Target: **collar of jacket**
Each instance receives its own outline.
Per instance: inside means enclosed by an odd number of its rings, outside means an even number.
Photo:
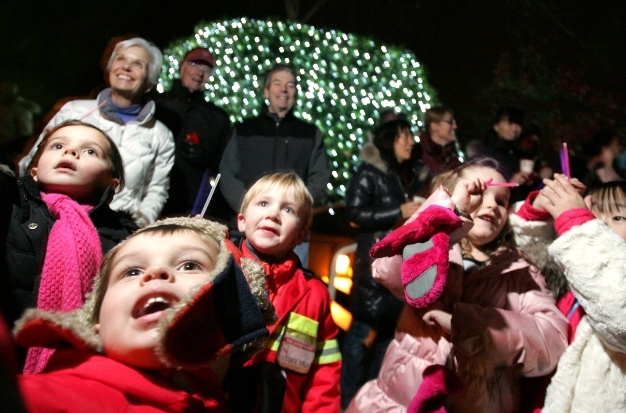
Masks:
[[[123,125],[124,123],[117,114],[111,103],[111,88],[106,88],[99,93],[96,104],[99,109],[100,115],[107,119]],[[142,124],[153,117],[155,109],[154,101],[150,100],[146,101],[144,100],[140,103],[143,105],[137,117],[136,123]]]
[[[267,105],[263,107],[263,115],[269,118],[274,122],[278,124],[295,118],[295,116],[293,112],[293,108],[287,112],[283,118],[280,118],[277,113],[273,113],[269,111],[269,107]]]
[[[191,91],[186,87],[183,86],[180,79],[176,79],[172,85],[170,92],[177,97],[181,97],[187,100],[194,101],[206,101],[205,96],[205,92],[201,90],[199,91]]]
[[[284,318],[300,299],[306,291],[306,282],[303,276],[298,276],[297,271],[301,267],[300,262],[296,254],[292,250],[284,260],[269,262],[259,259],[259,255],[248,242],[246,239],[241,244],[241,250],[244,257],[253,258],[262,265],[266,275],[268,292],[272,303],[276,309],[276,313],[279,318],[279,323]],[[281,301],[275,299],[279,289],[286,284],[290,284],[288,288],[283,289]]]
[[[19,181],[27,196],[20,199],[22,210],[22,219],[24,220],[28,218],[29,214],[29,209],[28,198],[29,198],[40,204],[45,205],[45,203],[42,199],[40,193],[40,189],[37,182],[29,175],[24,176],[19,178]],[[99,201],[88,214],[90,215],[95,211],[104,205],[106,205],[111,192],[113,190],[111,186],[108,186],[103,193]],[[55,218],[47,211],[51,218]]]
[[[366,142],[361,149],[360,154],[362,161],[371,165],[379,170],[385,174],[389,171],[389,166],[385,160],[381,157],[379,149],[371,142]]]
[[[438,155],[443,153],[447,149],[451,147],[455,147],[455,142],[450,142],[442,146],[434,142],[431,137],[429,133],[425,132],[420,135],[420,144],[423,150],[434,155]]]

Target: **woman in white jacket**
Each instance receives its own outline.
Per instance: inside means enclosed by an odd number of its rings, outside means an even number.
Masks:
[[[134,38],[117,43],[107,65],[110,87],[102,91],[95,100],[76,100],[66,103],[50,121],[46,128],[54,126],[68,119],[80,119],[96,126],[109,135],[119,148],[124,164],[126,186],[115,195],[110,205],[111,209],[130,213],[137,224],[141,227],[153,222],[157,219],[166,201],[169,187],[169,174],[174,161],[174,141],[171,131],[154,117],[155,107],[154,101],[145,101],[145,94],[156,85],[161,68],[162,54],[156,46],[141,38]],[[28,154],[19,162],[20,174],[25,173],[43,135],[43,133]]]

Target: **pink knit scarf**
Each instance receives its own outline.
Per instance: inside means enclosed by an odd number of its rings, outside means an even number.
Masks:
[[[92,284],[102,260],[102,248],[97,231],[88,214],[93,207],[89,205],[81,205],[66,195],[41,193],[42,198],[52,215],[56,218],[49,235],[38,294],[37,308],[42,310],[68,312],[76,309],[82,306],[86,295],[92,288]],[[28,350],[24,373],[36,373],[43,370],[54,350],[40,347],[33,347]]]

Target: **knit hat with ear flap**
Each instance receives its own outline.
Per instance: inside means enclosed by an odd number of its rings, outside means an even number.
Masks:
[[[276,321],[276,315],[267,295],[265,274],[263,268],[252,260],[241,258],[241,254],[227,238],[227,228],[221,224],[198,218],[177,217],[163,219],[139,230],[128,239],[145,232],[158,232],[160,227],[170,227],[193,230],[218,243],[219,251],[215,267],[206,283],[194,288],[189,295],[174,306],[160,322],[160,340],[156,351],[165,365],[172,367],[196,367],[205,365],[233,351],[253,352],[261,349],[268,334],[267,326]],[[51,313],[33,309],[28,310],[18,322],[14,331],[16,343],[23,346],[57,347],[69,343],[82,350],[103,352],[101,340],[93,328],[97,321],[99,308],[107,287],[102,284],[109,281],[103,265],[84,306],[70,313]],[[113,255],[124,245],[124,241],[108,253]]]

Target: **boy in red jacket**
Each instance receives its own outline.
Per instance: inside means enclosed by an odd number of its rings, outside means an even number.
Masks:
[[[39,310],[28,310],[16,328],[16,342],[22,345],[53,346],[58,348],[43,373],[18,376],[18,383],[29,412],[63,411],[72,413],[101,411],[112,412],[227,412],[221,381],[231,353],[260,349],[268,332],[264,325],[273,317],[265,318],[262,309],[271,308],[265,299],[264,276],[262,268],[252,262],[237,264],[226,239],[226,227],[203,219],[181,217],[162,220],[141,229],[114,248],[105,257],[93,290],[83,307],[70,313],[50,313]]]
[[[275,381],[267,377],[268,369],[263,370],[261,381],[272,382],[270,386],[257,386],[254,411],[264,411],[334,413],[339,412],[340,396],[339,386],[341,367],[341,356],[337,340],[338,329],[332,318],[330,309],[331,297],[322,281],[302,268],[293,248],[305,239],[309,231],[312,219],[312,198],[303,182],[295,173],[281,172],[264,176],[251,187],[244,197],[238,219],[238,229],[246,235],[241,245],[242,256],[255,259],[263,265],[266,273],[269,298],[276,310],[278,322],[269,327],[270,337],[263,352],[257,355],[247,366],[272,366],[275,372],[278,366],[283,370],[277,374],[286,376],[284,395],[268,396],[266,390],[276,387]],[[231,394],[231,411],[242,411],[235,402],[240,402],[243,397],[236,397],[234,392],[246,392],[247,400],[255,396],[237,386],[234,379]]]

